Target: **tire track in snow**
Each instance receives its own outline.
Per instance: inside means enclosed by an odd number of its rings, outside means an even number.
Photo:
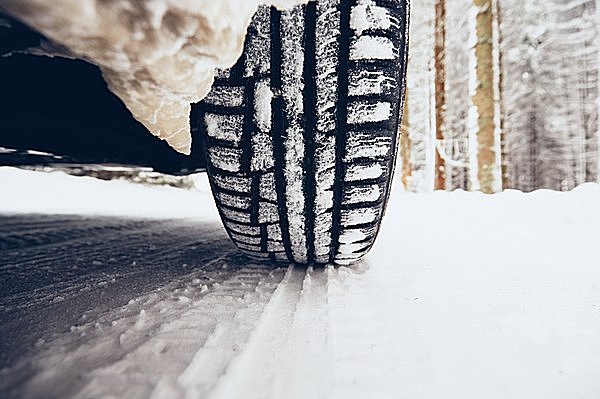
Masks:
[[[22,248],[26,254],[33,249],[38,253],[42,248],[47,249],[92,239],[100,235],[105,236],[109,233],[118,234],[124,230],[140,229],[139,230],[156,228],[156,224],[161,224],[161,221],[151,220],[133,220],[110,218],[95,218],[75,216],[67,217],[62,217],[38,215],[27,215],[28,222],[23,222],[23,217],[13,216],[2,216],[3,224],[0,228],[0,251],[17,251]],[[66,230],[64,226],[70,227]],[[164,220],[162,224],[167,224]]]
[[[197,364],[195,352],[207,354],[212,362],[218,363],[220,358],[224,362],[235,353],[235,346],[244,330],[253,328],[252,318],[258,318],[283,275],[283,270],[252,263],[240,263],[238,251],[232,251],[208,264],[214,271],[238,263],[238,268],[230,267],[223,277],[209,287],[201,285],[198,271],[182,277],[158,291],[130,302],[126,306],[78,328],[48,347],[46,351],[33,360],[29,359],[14,370],[0,387],[0,392],[18,392],[16,396],[38,398],[51,397],[149,397],[153,394],[159,397],[182,397],[188,387],[185,370]],[[233,343],[228,347],[223,341],[229,335]],[[30,364],[34,365],[34,370],[28,370]]]
[[[74,325],[80,325],[103,314],[126,304],[132,299],[152,292],[193,271],[206,272],[207,277],[220,276],[206,264],[222,255],[231,252],[233,248],[219,224],[204,223],[182,220],[155,221],[151,220],[85,217],[66,221],[64,217],[46,216],[39,218],[23,215],[18,218],[29,224],[28,228],[36,229],[32,221],[48,224],[52,219],[67,232],[72,224],[79,227],[84,219],[90,230],[99,229],[102,233],[78,242],[72,241],[46,250],[36,246],[1,252],[0,259],[2,278],[0,282],[0,350],[0,367],[9,366],[29,352],[37,350],[36,342],[52,340],[55,334],[62,334]],[[227,267],[238,270],[240,263],[237,254]],[[104,228],[107,224],[123,226],[119,232]]]
[[[256,358],[260,351],[266,350],[272,354],[265,346],[269,346],[276,351],[280,348],[280,339],[285,336],[286,327],[290,325],[295,305],[298,300],[303,278],[303,273],[293,266],[289,266],[288,270],[267,304],[262,307],[259,312],[251,315],[244,315],[246,322],[238,326],[238,330],[231,330],[219,332],[215,334],[209,345],[200,350],[191,365],[180,378],[185,391],[185,397],[231,397],[227,391],[232,385],[239,386],[239,379],[247,376],[251,370],[260,370],[265,371]],[[212,352],[221,348],[229,348],[237,346],[242,350],[236,357],[236,351],[230,352],[228,357],[215,358]],[[229,377],[232,372],[235,377]]]
[[[297,266],[290,266],[286,275],[269,302],[243,350],[230,364],[215,386],[209,397],[213,399],[240,398],[248,399],[257,398],[279,398],[283,397],[312,398],[328,397],[327,387],[317,381],[327,381],[327,376],[330,368],[328,364],[328,322],[326,302],[327,272],[323,269],[316,270]]]

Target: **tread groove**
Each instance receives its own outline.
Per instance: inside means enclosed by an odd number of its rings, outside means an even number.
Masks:
[[[287,118],[284,111],[284,99],[280,96],[273,98],[272,107],[273,128],[272,130],[275,165],[275,182],[277,194],[278,206],[283,243],[284,248],[288,259],[293,259],[289,231],[288,213],[285,195],[285,174],[284,176],[285,154],[284,139],[283,135],[287,127]],[[281,92],[282,83],[281,68],[282,63],[281,46],[281,15],[275,8],[271,8],[271,73],[270,77],[272,87],[279,92]]]
[[[350,66],[348,62],[350,58],[351,30],[347,28],[350,24],[351,1],[341,1],[339,6],[340,16],[339,61],[338,78],[338,106],[336,114],[336,168],[335,177],[332,231],[332,236],[330,252],[330,262],[334,262],[339,243],[339,239],[341,227],[341,215],[344,192],[344,158],[346,150],[346,139],[348,108],[349,72]]]

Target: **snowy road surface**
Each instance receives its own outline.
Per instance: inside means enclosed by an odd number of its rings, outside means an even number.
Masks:
[[[348,268],[317,269],[257,264],[237,254],[221,228],[205,185],[194,191],[136,186],[125,182],[102,182],[91,179],[0,168],[0,362],[0,397],[45,398],[59,397],[188,398],[596,398],[600,396],[600,263],[598,252],[600,186],[588,185],[568,194],[540,192],[526,195],[510,191],[494,197],[464,192],[417,195],[395,193],[377,247],[364,263]]]

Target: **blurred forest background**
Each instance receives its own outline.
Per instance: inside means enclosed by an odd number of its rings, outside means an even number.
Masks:
[[[600,0],[417,0],[412,3],[410,56],[405,114],[403,120],[398,175],[407,190],[418,192],[461,189],[492,193],[507,189],[530,191],[542,188],[566,191],[586,182],[600,182],[599,68],[600,64]]]

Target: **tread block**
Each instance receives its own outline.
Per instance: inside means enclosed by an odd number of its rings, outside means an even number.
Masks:
[[[253,245],[260,245],[261,243],[261,237],[254,237],[242,235],[234,233],[230,233],[232,239],[238,243],[250,244]]]
[[[261,202],[259,204],[259,223],[261,224],[270,223],[274,223],[279,221],[279,216],[278,209],[277,205],[271,203]]]
[[[369,207],[365,208],[361,208],[345,210],[341,210],[341,222],[343,226],[352,226],[373,223],[378,219],[380,212],[379,208],[373,207]]]
[[[369,243],[354,243],[350,244],[340,244],[338,251],[342,254],[361,254],[365,252],[372,245]]]
[[[371,30],[388,30],[393,26],[397,26],[397,23],[387,9],[378,5],[372,0],[359,0],[356,6],[352,7],[350,21],[350,27],[358,36],[362,35],[364,31]]]
[[[265,133],[258,133],[252,137],[252,149],[253,155],[251,161],[251,169],[253,172],[260,171],[268,171],[274,167],[273,145],[270,135]]]
[[[267,235],[269,240],[276,241],[283,241],[281,227],[277,224],[272,224],[267,226]]]
[[[333,226],[333,216],[331,212],[315,215],[315,254],[318,258],[317,261],[321,263],[326,263],[328,260],[330,251],[330,247],[332,243],[332,237],[331,233]],[[324,262],[321,260],[327,258]]]
[[[261,198],[266,200],[273,201],[277,202],[277,194],[275,180],[275,173],[267,173],[260,176],[259,185],[259,194]]]
[[[248,213],[242,212],[235,210],[222,206],[220,210],[223,216],[230,220],[245,223],[250,223],[251,221],[250,214]]]
[[[384,191],[382,186],[378,184],[372,184],[374,185],[356,186],[350,186],[345,188],[344,193],[344,197],[343,202],[345,205],[352,204],[356,204],[366,202],[374,202],[379,201],[382,197]]]
[[[374,238],[376,232],[376,228],[372,227],[367,227],[363,228],[354,228],[346,229],[342,230],[339,238],[339,242],[343,244],[350,244],[363,241],[369,240]]]
[[[368,252],[366,251],[358,253],[340,253],[336,254],[335,259],[335,263],[339,265],[345,266],[350,265],[361,259]]]
[[[210,113],[205,113],[205,120],[208,136],[212,138],[227,141],[233,143],[237,146],[240,142],[243,129],[244,117],[243,115],[225,115]]]
[[[385,101],[374,102],[360,101],[355,101],[350,103],[348,111],[348,124],[354,125],[387,121],[392,117],[392,104]]]
[[[350,60],[354,61],[367,60],[393,60],[398,58],[399,53],[393,42],[390,38],[382,36],[376,36],[364,35],[352,40],[350,48]]]
[[[241,164],[242,150],[233,148],[217,147],[208,148],[208,152],[210,163],[215,167],[219,169],[231,172],[239,172],[241,169]]]
[[[338,101],[339,46],[340,28],[340,23],[339,0],[323,0],[317,3],[317,10],[315,50],[319,55],[316,59],[316,87],[317,101],[316,108],[317,124],[316,129],[320,132],[326,132],[335,130],[336,124],[336,105]]]
[[[360,69],[352,69],[349,74],[349,96],[361,96],[390,95],[394,92],[396,82],[394,77],[383,71],[371,71]]]
[[[315,206],[315,214],[318,215],[329,211],[333,206],[334,197],[335,173],[336,158],[335,147],[335,137],[327,136],[322,134],[318,134],[316,139],[317,147],[315,151],[315,177],[316,181]]]
[[[238,196],[232,195],[225,193],[215,193],[220,203],[223,205],[235,208],[244,209],[249,209],[251,205],[251,198],[247,197]]]
[[[245,88],[242,86],[213,86],[213,87],[207,96],[204,100],[206,103],[220,106],[229,107],[240,107],[244,105],[244,98]]]
[[[227,220],[225,220],[224,223],[225,225],[231,232],[244,235],[255,236],[260,237],[261,232],[259,227],[255,226],[250,226],[237,223]]]
[[[272,108],[271,106],[273,95],[270,85],[270,79],[263,79],[255,84],[254,111],[254,117],[256,125],[261,132],[266,133],[270,132],[272,120]]]
[[[262,6],[257,10],[248,30],[251,34],[248,35],[244,51],[245,55],[244,60],[244,77],[248,77],[260,75],[267,75],[270,71],[270,7]]]
[[[350,132],[348,139],[345,157],[345,161],[351,161],[360,158],[378,158],[385,157],[391,154],[392,144],[392,138],[388,136],[383,136],[371,134],[363,132]]]
[[[242,193],[251,193],[251,186],[252,182],[250,178],[232,176],[213,174],[213,178],[214,182],[219,189],[237,192]]]
[[[304,109],[303,102],[303,97],[304,83],[303,78],[304,48],[303,44],[304,32],[305,12],[303,7],[296,7],[292,9],[281,13],[281,31],[280,31],[282,46],[288,50],[282,53],[282,59],[281,70],[282,80],[287,83],[282,86],[282,94],[285,104],[285,109],[291,124],[299,123]]]
[[[384,174],[386,169],[382,164],[377,162],[366,164],[359,164],[347,165],[345,172],[345,182],[355,182],[365,180],[377,179],[381,178]]]

